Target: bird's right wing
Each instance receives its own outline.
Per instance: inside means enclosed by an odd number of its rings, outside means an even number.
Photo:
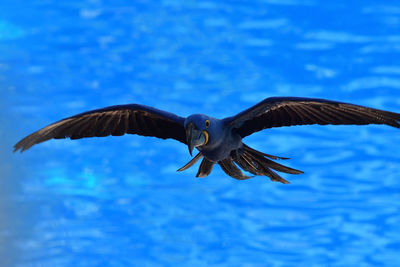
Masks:
[[[224,118],[225,124],[234,129],[243,137],[247,136],[253,133],[267,128],[298,125],[309,125],[314,124],[325,125],[329,124],[338,125],[355,125],[378,124],[385,124],[393,127],[400,128],[400,114],[391,112],[357,105],[321,99],[292,97],[272,97],[266,99],[250,108],[232,117]]]
[[[121,105],[107,107],[86,112],[67,118],[61,120],[39,130],[25,137],[14,146],[14,152],[19,150],[23,151],[28,149],[34,145],[52,139],[60,139],[64,138],[77,139],[89,137],[120,136],[126,134],[136,134],[144,136],[151,136],[164,139],[171,138],[186,144],[186,136],[184,128],[184,121],[185,119],[174,114],[143,105],[133,104]]]

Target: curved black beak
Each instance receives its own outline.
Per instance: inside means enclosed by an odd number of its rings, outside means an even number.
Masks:
[[[187,143],[190,155],[192,156],[193,149],[196,147],[203,145],[207,143],[208,139],[205,133],[200,130],[198,130],[192,122],[188,124],[186,128],[186,135]]]

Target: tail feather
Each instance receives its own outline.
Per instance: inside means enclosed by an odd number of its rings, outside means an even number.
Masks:
[[[243,180],[251,178],[250,176],[247,176],[243,174],[239,168],[235,166],[231,158],[227,158],[223,160],[218,162],[218,163],[224,172],[230,176],[234,178],[239,180]]]
[[[248,153],[250,157],[259,162],[261,165],[266,166],[280,172],[282,172],[290,174],[303,174],[303,172],[299,170],[294,169],[280,164],[268,159],[264,157],[257,157],[253,154],[246,152],[244,153]]]
[[[286,157],[281,157],[268,154],[258,151],[244,144],[243,143],[244,150],[246,150],[250,152],[258,155],[267,157],[274,160],[286,160],[291,159]]]
[[[189,168],[195,164],[199,159],[203,157],[203,155],[199,152],[194,158],[185,165],[176,171],[183,171]]]
[[[286,184],[290,183],[288,181],[284,179],[275,172],[269,168],[267,168],[271,166],[266,165],[265,163],[265,166],[263,161],[262,163],[262,158],[253,158],[255,163],[258,165],[258,168],[261,172],[262,170],[262,175],[268,176],[271,180],[272,181],[276,181]]]
[[[236,164],[238,164],[242,169],[251,173],[255,175],[262,175],[267,176],[273,181],[277,181],[285,184],[290,183],[284,179],[271,169],[281,172],[292,174],[299,174],[303,173],[302,171],[290,168],[286,166],[277,163],[267,158],[278,159],[288,159],[274,156],[260,152],[249,147],[244,145],[242,150],[239,150],[232,154],[232,157]]]
[[[284,184],[290,184],[290,182],[286,180],[279,175],[275,172],[272,170],[268,168],[266,168],[266,176],[268,176],[271,180],[272,181],[280,182]]]
[[[259,171],[258,165],[254,163],[252,159],[245,154],[243,152],[240,156],[240,154],[235,157],[233,157],[233,159],[242,169],[251,173],[254,175],[263,175],[263,173],[260,169]]]
[[[275,172],[276,171],[291,174],[302,174],[303,172],[272,161],[271,159],[289,159],[287,158],[279,157],[263,153],[253,149],[244,144],[243,147],[237,150],[231,152],[230,157],[217,162],[212,161],[203,156],[201,152],[200,152],[189,162],[177,171],[182,171],[187,169],[194,165],[197,161],[203,158],[197,173],[196,177],[207,177],[211,172],[215,163],[218,163],[224,172],[231,177],[240,180],[250,179],[252,176],[244,175],[241,170],[242,169],[256,176],[267,176],[273,181],[280,182],[286,184],[290,183]]]
[[[196,177],[200,177],[203,178],[209,175],[211,172],[215,163],[205,158],[204,157],[201,163],[197,174]]]

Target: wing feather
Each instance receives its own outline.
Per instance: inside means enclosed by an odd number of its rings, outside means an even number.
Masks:
[[[120,136],[126,134],[136,134],[146,136],[152,136],[164,139],[171,138],[186,144],[186,137],[184,127],[184,118],[177,116],[177,115],[142,105],[130,104],[132,105],[124,105],[112,106],[82,113],[59,121],[49,125],[25,137],[14,146],[14,151],[24,151],[36,144],[52,139],[60,139],[64,138],[77,139],[88,137]]]
[[[224,123],[237,131],[243,137],[247,136],[255,132],[268,128],[287,126],[316,124],[323,125],[331,124],[336,125],[355,125],[378,124],[385,124],[393,127],[400,128],[400,114],[396,113],[372,108],[351,104],[340,102],[321,99],[290,97],[271,97],[240,113],[235,116],[229,117],[224,119]]]

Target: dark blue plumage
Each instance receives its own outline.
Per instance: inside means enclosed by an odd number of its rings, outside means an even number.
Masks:
[[[207,158],[212,161],[217,162],[229,156],[232,151],[238,149],[242,146],[241,138],[239,134],[235,132],[233,132],[231,128],[226,126],[224,121],[201,114],[195,114],[188,117],[185,121],[184,126],[186,130],[188,123],[193,123],[198,130],[202,131],[206,131],[209,135],[207,145],[197,147],[198,150]],[[205,123],[208,121],[210,123]]]
[[[53,138],[57,139],[64,138],[76,139],[88,137],[101,137],[111,135],[136,134],[146,136],[152,136],[164,139],[172,138],[188,145],[190,155],[195,147],[199,152],[191,161],[177,171],[182,171],[194,165],[198,160],[202,160],[196,177],[204,177],[210,174],[214,165],[218,163],[226,174],[240,180],[251,178],[243,174],[240,168],[254,175],[261,175],[268,176],[270,180],[289,183],[272,170],[292,174],[299,174],[303,172],[279,164],[271,160],[286,159],[259,152],[249,147],[242,142],[243,138],[255,132],[268,128],[285,126],[319,124],[350,125],[385,124],[393,127],[400,128],[400,114],[346,103],[320,99],[288,97],[274,97],[266,99],[252,107],[234,116],[223,119],[216,119],[203,114],[195,114],[185,118],[147,106],[135,104],[113,106],[86,112],[58,121],[24,138],[14,146],[14,151],[28,149],[34,145]]]

